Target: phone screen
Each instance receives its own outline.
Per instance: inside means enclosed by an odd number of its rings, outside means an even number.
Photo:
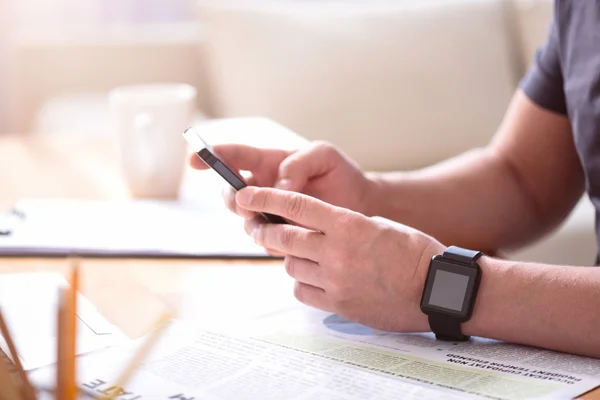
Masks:
[[[213,167],[215,170],[217,172],[229,183],[237,190],[241,190],[242,188],[246,187],[246,184],[220,161],[218,160],[214,162]]]

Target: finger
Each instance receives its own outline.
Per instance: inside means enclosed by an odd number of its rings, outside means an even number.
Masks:
[[[251,170],[256,169],[260,166],[263,150],[254,147],[238,144],[222,144],[213,146],[214,153],[231,167],[239,170],[242,169]],[[190,157],[190,167],[197,169],[207,169],[208,167],[205,162],[194,153]]]
[[[240,144],[221,144],[213,146],[213,150],[215,154],[231,167],[238,170],[247,170],[252,171],[261,169],[263,160],[268,159],[276,155],[284,159],[290,152],[279,149],[266,149]],[[199,164],[195,161],[193,161],[189,164],[193,167]],[[196,155],[193,155],[198,159],[199,163],[203,165],[203,161]],[[206,169],[201,165],[199,169]]]
[[[194,169],[201,170],[205,170],[209,168],[209,167],[201,158],[200,159],[196,153],[192,153],[189,158],[188,160],[188,164]]]
[[[252,236],[254,240],[258,245],[286,254],[318,262],[320,254],[322,254],[324,235],[318,232],[313,231],[297,226],[285,224],[275,224],[262,222],[258,219],[254,219],[245,222],[245,228],[247,233]]]
[[[274,250],[272,249],[265,249],[269,255],[273,256],[274,257],[283,257],[286,255],[282,253]]]
[[[294,295],[298,301],[309,306],[330,312],[334,312],[331,302],[328,298],[325,291],[322,289],[296,281],[294,287]]]
[[[249,210],[257,212],[264,212],[277,215],[312,229],[326,233],[334,228],[335,222],[339,220],[344,214],[350,212],[331,205],[312,197],[299,193],[268,188],[247,187],[236,194],[236,201],[238,205]]]
[[[254,219],[257,215],[257,213],[248,210],[242,207],[238,206],[235,199],[236,195],[236,191],[231,187],[224,187],[222,191],[222,197],[225,204],[228,209],[233,213],[238,215],[246,220]]]
[[[313,286],[325,290],[325,283],[322,276],[322,269],[320,265],[310,260],[300,258],[289,255],[285,257],[284,266],[287,274],[299,282]]]
[[[279,168],[279,174],[278,181],[275,187],[280,189],[300,192],[311,178],[323,175],[335,168],[338,164],[339,154],[332,145],[324,142],[314,142],[308,147],[297,151],[282,161]]]

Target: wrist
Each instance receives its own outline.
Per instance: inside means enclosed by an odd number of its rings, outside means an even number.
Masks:
[[[417,266],[416,281],[417,282],[415,294],[415,306],[418,310],[418,313],[421,318],[419,320],[422,327],[421,331],[430,331],[430,328],[427,315],[423,313],[420,306],[431,262],[434,256],[443,254],[447,247],[434,239],[431,239],[431,241],[425,248],[420,258]]]
[[[497,287],[498,277],[494,276],[496,264],[491,261],[479,251],[452,246],[436,254],[431,260],[428,267],[420,307],[422,312],[427,315],[430,327],[438,339],[449,341],[463,341],[468,340],[470,336],[481,336],[490,325],[488,318],[496,313],[488,311],[489,303],[490,287]],[[490,303],[498,304],[496,300]]]
[[[364,191],[364,195],[362,203],[362,208],[361,212],[365,215],[370,217],[375,216],[384,216],[383,209],[383,199],[385,199],[385,180],[381,173],[373,172],[366,172],[364,175],[366,182],[366,190]]]
[[[501,305],[506,303],[509,299],[505,289],[510,287],[509,278],[507,274],[508,269],[501,265],[499,265],[501,262],[488,256],[484,256],[479,259],[478,263],[481,269],[481,278],[478,295],[475,301],[472,315],[470,319],[462,324],[462,330],[466,335],[492,338],[496,338],[502,327],[494,327],[494,323],[499,321],[498,316],[503,314],[506,311],[501,309]]]

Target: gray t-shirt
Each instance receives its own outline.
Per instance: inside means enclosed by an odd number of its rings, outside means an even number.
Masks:
[[[556,0],[553,21],[547,41],[537,52],[535,62],[522,80],[520,86],[530,99],[543,108],[568,116],[573,131],[575,147],[584,170],[586,187],[589,196],[596,209],[596,228],[597,240],[600,249],[600,0]]]

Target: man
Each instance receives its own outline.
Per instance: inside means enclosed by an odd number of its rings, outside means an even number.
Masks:
[[[246,219],[245,229],[260,245],[285,256],[285,269],[296,280],[295,296],[305,304],[336,313],[347,318],[385,331],[434,331],[441,339],[462,340],[461,335],[474,335],[591,356],[600,357],[600,269],[535,264],[480,257],[448,246],[487,251],[524,245],[559,226],[585,191],[600,210],[600,3],[596,1],[556,1],[555,17],[546,43],[537,54],[536,61],[517,90],[497,134],[487,148],[474,150],[441,164],[420,171],[392,173],[363,173],[355,163],[329,144],[317,143],[296,152],[257,149],[239,145],[221,145],[215,150],[236,169],[252,171],[251,186],[235,194],[231,190],[223,195],[228,206]],[[426,283],[434,255],[449,255],[450,264],[456,254],[469,262],[458,265],[480,265],[480,290],[470,289],[473,294],[472,317],[441,327],[420,309],[425,287],[430,291],[429,305],[434,304],[435,284]],[[256,212],[266,212],[283,216],[294,224],[267,224],[254,217]],[[189,162],[198,169],[206,168],[195,156]],[[447,296],[463,300],[465,288]],[[449,311],[444,318],[453,319]],[[441,305],[447,311],[454,307]]]

